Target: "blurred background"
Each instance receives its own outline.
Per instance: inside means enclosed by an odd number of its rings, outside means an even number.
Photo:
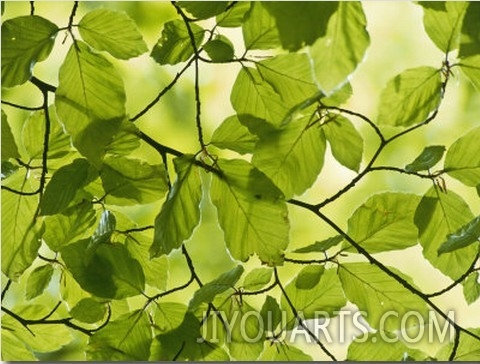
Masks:
[[[410,2],[363,2],[371,43],[364,61],[350,78],[354,94],[345,106],[375,119],[380,94],[387,81],[403,70],[424,65],[440,68],[445,57],[428,38],[423,28],[421,7]],[[478,124],[480,117],[480,98],[469,82],[455,72],[449,84],[437,119],[428,126],[399,139],[386,149],[377,164],[403,167],[409,163],[428,145],[449,145]],[[192,68],[162,100],[136,123],[139,128],[162,143],[187,153],[196,153],[199,149],[196,133]],[[202,221],[187,244],[199,276],[205,283],[236,265],[224,247],[223,234],[216,221],[216,212],[204,190]],[[147,53],[129,61],[119,61],[103,53],[113,62],[124,78],[127,96],[127,112],[132,116],[150,102],[161,89],[169,83],[182,66],[159,66]],[[421,195],[430,187],[431,182],[412,177],[386,172],[376,172],[368,175],[353,189],[324,210],[341,228],[346,228],[348,219],[355,209],[375,193],[386,191],[402,191]],[[234,113],[228,96],[240,67],[235,64],[202,64],[200,70],[202,106],[202,120],[206,142],[225,118]],[[127,12],[136,22],[150,50],[156,44],[165,22],[177,17],[174,8],[167,2],[112,2],[93,1],[80,3],[74,23],[78,23],[83,14],[93,9],[104,7]],[[412,277],[416,285],[428,292],[437,291],[452,282],[426,262],[418,245],[404,251],[377,254],[380,260]],[[289,205],[291,224],[290,251],[334,235],[333,231],[312,214]],[[325,165],[315,185],[298,199],[315,203],[335,193],[354,177],[354,173],[338,164],[327,149]],[[480,320],[480,301],[467,307],[460,285],[434,301],[445,310],[454,309],[456,320],[465,327],[478,327]],[[71,43],[68,37],[64,44],[64,31],[57,36],[55,47],[49,58],[35,66],[34,75],[54,85],[58,85],[58,70]],[[46,18],[60,26],[66,26],[73,2],[35,2],[36,14]],[[32,106],[41,104],[41,96],[33,86],[27,84],[11,89],[2,89],[2,99]],[[152,204],[125,208],[112,208],[127,215],[140,226],[151,225],[164,200]],[[173,287],[188,280],[189,273],[181,253],[174,252],[169,256],[170,270],[168,287]],[[86,339],[81,334],[74,343],[53,354],[38,354],[42,360],[83,360],[83,355],[78,349]],[[445,176],[447,187],[462,195],[476,216],[480,211],[480,202],[476,192]],[[369,159],[377,146],[377,138],[363,123],[351,118],[365,140],[363,162]],[[18,141],[28,112],[4,106],[13,132]],[[29,14],[29,2],[6,2],[2,20]],[[28,271],[17,284],[13,285],[5,302],[8,307],[25,301],[23,290]],[[244,51],[240,29],[218,28],[234,43],[237,57]],[[151,148],[145,145],[134,152],[134,156],[155,163],[161,163],[159,155]],[[53,278],[49,293],[34,300],[41,303],[56,302],[58,298],[58,279]],[[282,281],[286,284],[301,267],[287,263],[280,271]],[[327,359],[316,346],[299,343],[301,347],[317,360]],[[188,303],[194,288],[188,289],[166,298]],[[342,345],[335,344],[327,345],[340,359],[345,357],[348,342]],[[424,343],[419,347],[430,355],[435,355],[439,345]],[[239,157],[234,153],[211,148],[218,156]],[[255,257],[246,264],[247,270],[261,265]],[[139,307],[145,300],[129,299],[130,308]],[[248,300],[254,307],[261,308],[263,298]],[[354,254],[346,260],[359,260]],[[203,25],[207,27],[213,23],[206,20]]]

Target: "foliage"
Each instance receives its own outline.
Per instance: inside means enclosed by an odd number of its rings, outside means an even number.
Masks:
[[[475,304],[480,296],[479,272],[480,226],[477,201],[480,189],[480,127],[469,127],[450,145],[430,144],[425,136],[419,148],[409,145],[412,159],[398,168],[389,153],[403,154],[401,142],[416,133],[435,133],[452,77],[471,88],[477,99],[480,88],[479,4],[472,2],[419,2],[425,31],[441,56],[436,65],[420,65],[400,72],[384,85],[374,118],[345,107],[351,95],[363,92],[348,83],[372,46],[366,15],[361,2],[177,2],[165,4],[175,15],[154,22],[158,40],[150,46],[141,27],[127,13],[91,5],[80,12],[78,1],[64,17],[66,26],[53,23],[30,2],[30,13],[3,20],[2,29],[2,194],[2,360],[59,359],[62,348],[73,347],[87,360],[295,360],[342,359],[304,320],[344,319],[338,314],[355,304],[369,329],[364,339],[350,342],[344,358],[351,360],[480,360],[480,328],[462,326],[432,299],[462,285],[466,304]],[[141,120],[153,115],[158,129],[168,113],[156,113],[188,88],[195,111],[188,129],[196,145],[178,148],[177,136],[158,136]],[[229,100],[233,111],[208,135],[203,109],[211,102],[201,81],[207,69],[221,70],[226,65],[238,66],[232,89],[219,91],[225,105]],[[402,318],[412,312],[425,319],[432,312],[446,321],[455,334],[432,356],[397,337],[417,326]],[[410,277],[378,253],[393,252],[398,260],[406,259],[407,249],[422,251],[425,263],[437,269],[451,284],[430,294],[417,275]],[[173,69],[175,74],[147,104],[142,90],[133,93],[123,68],[135,67],[138,60],[153,63],[159,72]],[[314,196],[308,190],[325,179],[337,180],[325,171],[332,160],[352,178],[330,195]],[[293,242],[292,234],[300,225],[298,210],[312,215],[323,230],[315,242]],[[402,189],[376,190],[370,176],[383,171],[409,180]],[[371,183],[374,193],[356,207],[347,197],[361,182]],[[319,350],[307,352],[286,337],[300,330]],[[193,239],[211,220],[223,232],[220,245],[214,245],[214,234]],[[33,87],[42,105],[23,105],[20,95]],[[50,74],[59,74],[55,83],[42,76],[40,62],[46,62]],[[190,112],[182,103],[174,116],[180,125]],[[427,182],[421,196],[411,187],[419,181]],[[155,211],[146,224],[140,223],[143,211]],[[206,257],[210,272],[201,269],[201,253]],[[131,100],[143,105],[132,117]],[[332,213],[340,205],[347,215]],[[398,314],[384,322],[386,312]],[[238,30],[241,42],[229,35]],[[213,266],[223,258],[220,272]],[[59,65],[47,62],[61,56]]]

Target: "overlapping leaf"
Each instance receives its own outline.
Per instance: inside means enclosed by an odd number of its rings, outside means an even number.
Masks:
[[[281,264],[283,257],[283,250],[287,247],[289,231],[288,210],[282,194],[270,181],[266,176],[247,162],[242,160],[220,160],[216,161],[221,173],[212,175],[211,196],[212,202],[216,206],[220,225],[224,231],[226,244],[233,257],[240,260],[245,261],[255,252],[264,263],[271,265]]]
[[[445,146],[429,146],[424,148],[424,149],[418,157],[416,157],[414,161],[406,166],[405,169],[408,172],[417,172],[427,170],[433,167],[439,162],[443,155],[445,151]]]
[[[215,130],[212,136],[211,143],[219,148],[233,150],[241,154],[252,153],[254,149],[255,145],[258,140],[257,136],[249,132],[248,128],[241,123],[236,115],[233,115],[224,120],[222,124]]]
[[[247,50],[256,49],[270,49],[278,47],[280,44],[279,36],[274,17],[266,10],[264,3],[258,2],[252,2],[248,11],[246,12],[244,21],[242,23],[242,28],[245,47]]]
[[[1,28],[1,63],[2,87],[11,87],[22,84],[29,80],[32,76],[33,66],[38,62],[45,60],[49,55],[53,47],[55,38],[58,31],[58,27],[48,20],[36,15],[22,16],[4,21]]]
[[[125,94],[123,80],[110,62],[103,56],[94,52],[84,43],[77,40],[70,48],[64,62],[59,71],[59,85],[56,92],[55,104],[58,117],[72,137],[73,144],[84,156],[98,167],[105,153],[106,146],[111,142],[113,137],[118,131],[122,121],[125,117]]]

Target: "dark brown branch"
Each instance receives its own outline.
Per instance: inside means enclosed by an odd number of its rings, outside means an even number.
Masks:
[[[3,290],[2,291],[1,296],[1,300],[2,302],[4,298],[11,285],[12,281],[13,280],[9,279],[8,280]]]
[[[11,102],[5,100],[1,100],[1,103],[15,108],[24,110],[29,111],[37,111],[42,109],[43,107],[44,106],[34,107],[30,107],[21,105]]]

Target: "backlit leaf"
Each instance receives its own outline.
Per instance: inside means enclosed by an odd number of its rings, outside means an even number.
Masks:
[[[459,343],[454,355],[453,361],[470,361],[477,362],[480,358],[480,341],[476,338],[472,337],[464,332],[460,332]],[[454,343],[450,343],[442,348],[436,356],[437,360],[444,361],[450,360],[450,355],[452,351]],[[480,336],[480,329],[476,328],[465,328],[470,332],[477,336]]]
[[[97,177],[97,173],[86,159],[75,159],[71,164],[65,165],[56,171],[47,185],[40,206],[41,215],[53,215],[64,211],[74,199],[77,191],[85,186]]]
[[[31,351],[27,348],[25,343],[14,335],[11,331],[2,328],[1,337],[2,347],[1,356],[1,360],[5,362],[16,361],[36,361],[38,360]]]
[[[382,329],[388,331],[392,331],[409,327],[407,322],[402,320],[403,316],[410,311],[418,312],[422,317],[426,318],[428,314],[427,306],[420,298],[416,296],[391,277],[374,265],[367,263],[349,263],[340,265],[339,270],[339,276],[347,299],[358,307],[362,311],[366,312],[364,318],[372,328]],[[394,268],[388,267],[389,269],[408,281],[412,280],[403,275]],[[395,314],[384,316],[387,312],[394,312]],[[381,326],[381,321],[383,317],[383,326]]]
[[[457,179],[466,185],[474,187],[480,183],[480,145],[476,142],[480,137],[480,128],[475,128],[455,141],[448,149],[445,160],[445,169],[449,175]]]
[[[53,47],[55,38],[58,31],[58,27],[48,20],[36,15],[30,15],[28,16],[21,16],[3,21],[1,29],[1,51],[2,87],[11,87],[25,83],[31,78],[33,69],[36,63],[45,60],[49,55]]]
[[[475,302],[480,296],[480,290],[479,273],[477,272],[471,272],[463,283],[463,293],[466,301],[469,305]]]
[[[255,145],[258,140],[257,136],[249,132],[248,128],[241,123],[236,115],[234,115],[225,119],[221,125],[215,130],[212,136],[211,143],[219,148],[233,150],[241,154],[252,153],[254,149]]]
[[[61,213],[45,217],[44,221],[45,227],[45,231],[43,239],[52,251],[57,252],[64,246],[86,237],[92,235],[93,231],[92,227],[95,223],[95,218],[96,214],[90,202],[86,201],[79,204],[69,207]]]
[[[224,12],[228,5],[228,1],[214,1],[216,2],[208,1],[180,1],[176,3],[197,19],[207,19],[223,12]]]
[[[258,290],[262,288],[267,285],[270,281],[273,273],[272,269],[268,268],[255,268],[246,275],[242,285],[246,289],[252,291]]]
[[[304,273],[296,277],[285,287],[285,291],[291,302],[299,313],[301,312],[301,319],[317,319],[320,311],[333,317],[346,303],[341,284],[335,269],[328,269],[321,273],[323,269],[319,267],[312,268],[308,266],[303,269]],[[284,295],[282,296],[281,303],[282,310],[286,311],[287,322],[290,329],[294,325],[296,320],[288,303]],[[298,283],[299,277],[302,282]]]
[[[79,22],[78,27],[80,34],[85,42],[97,50],[107,51],[113,56],[120,59],[127,59],[138,56],[148,50],[142,36],[133,20],[126,13],[105,9],[96,9],[87,13]]]
[[[480,54],[480,29],[478,26],[478,20],[480,17],[480,4],[476,2],[468,2],[467,8],[464,15],[460,38],[460,42],[459,57],[462,58],[468,57],[476,54]]]
[[[440,50],[447,53],[458,48],[460,31],[462,27],[462,21],[469,2],[452,2],[446,1],[441,3],[439,2],[428,2],[426,7],[424,6],[425,2],[421,1],[418,3],[423,6],[424,16],[423,21],[426,32],[430,38]]]
[[[189,310],[193,311],[199,307],[201,303],[208,303],[212,302],[215,296],[228,290],[233,289],[236,282],[238,281],[244,270],[243,265],[239,265],[231,270],[221,275],[216,279],[203,285],[200,289],[196,291],[193,297],[190,301],[189,306]]]
[[[87,349],[87,360],[100,361],[147,361],[150,355],[150,347],[152,340],[152,336],[149,319],[147,313],[142,310],[137,310],[126,314],[108,324],[107,326],[90,337]]]
[[[358,172],[361,164],[363,152],[363,139],[349,119],[339,115],[337,115],[328,121],[324,123],[322,127],[326,138],[330,145],[334,157],[339,163],[352,170]]]
[[[156,332],[165,333],[173,330],[179,327],[182,323],[188,310],[188,307],[182,303],[178,302],[158,302],[155,306],[154,316]]]
[[[107,311],[106,303],[97,300],[93,298],[84,298],[77,303],[70,311],[70,315],[76,320],[87,323],[95,323],[103,319],[106,315]]]
[[[246,1],[238,1],[240,2],[232,3],[229,7],[229,9],[222,13],[216,16],[216,21],[218,26],[223,27],[238,27],[243,24],[245,15],[248,11],[250,9],[251,3]]]
[[[353,72],[362,60],[369,45],[370,41],[369,35],[366,29],[367,22],[362,6],[361,2],[338,2],[338,10],[329,18],[326,34],[315,42],[310,49],[310,54],[312,58],[315,75],[323,91],[328,94],[346,81],[348,76]]]
[[[269,295],[267,295],[264,303],[261,308],[260,315],[263,321],[264,327],[265,330],[274,333],[278,325],[282,323],[282,318],[285,318],[285,311],[282,311],[276,299]]]
[[[53,274],[54,270],[51,264],[47,264],[38,267],[33,270],[30,274],[27,281],[26,291],[26,295],[27,301],[41,295],[50,282],[51,278]]]
[[[105,158],[104,164],[100,172],[103,186],[107,195],[106,200],[107,204],[122,205],[142,204],[152,202],[161,199],[164,195],[168,188],[166,180],[166,173],[163,165],[152,165],[137,159],[121,157],[110,156]]]
[[[283,1],[281,2],[263,2],[262,4],[275,18],[280,40],[283,48],[292,51],[296,51],[306,45],[311,45],[320,37],[326,35],[328,21],[333,14],[337,11],[338,3],[332,2],[317,2],[295,1]]]
[[[230,40],[226,36],[219,35],[206,43],[203,47],[212,61],[222,63],[220,62],[224,62],[234,59],[234,49],[233,45]]]
[[[350,236],[370,253],[376,253],[384,251],[403,249],[417,244],[417,231],[414,221],[415,211],[420,200],[418,195],[388,192],[386,193],[378,194],[371,197],[353,213],[348,222],[348,235]],[[345,247],[350,246],[346,242]]]
[[[226,244],[230,252],[235,259],[246,261],[253,252],[257,254],[261,261],[269,265],[276,265],[281,264],[283,257],[283,250],[287,247],[289,231],[288,210],[281,192],[259,171],[247,162],[242,160],[226,160],[220,159],[216,162],[222,174],[212,174],[211,196],[212,202],[217,208],[219,223],[224,232]]]
[[[460,249],[480,241],[480,215],[475,218],[467,224],[463,226],[455,232],[447,236],[447,240],[442,244],[438,250],[438,255]]]
[[[120,299],[140,294],[144,288],[145,279],[143,271],[139,263],[132,258],[126,247],[122,244],[111,244],[101,243],[92,247],[91,239],[85,239],[75,243],[71,244],[65,247],[61,250],[61,254],[66,266],[73,275],[82,288],[98,297],[107,298]]]
[[[200,204],[202,197],[202,189],[199,171],[194,165],[192,156],[186,156],[174,159],[175,168],[177,173],[177,178],[167,198],[155,220],[155,233],[153,243],[150,249],[150,257],[156,257],[169,253],[174,249],[179,248],[183,242],[189,238],[200,221]]]
[[[314,121],[312,122],[308,116],[291,122],[286,127],[260,139],[256,146],[253,158],[252,163],[270,179],[284,194],[287,200],[295,195],[300,195],[311,186],[316,180],[323,166],[326,144],[324,135],[320,124]]]
[[[480,90],[480,55],[474,55],[474,56],[463,58],[459,64],[461,72],[467,77],[477,90]]]
[[[417,172],[427,170],[431,168],[437,164],[441,159],[445,151],[445,146],[429,146],[424,148],[420,155],[416,157],[414,161],[406,166],[405,169],[408,172]]]
[[[404,71],[388,82],[381,95],[378,117],[378,124],[394,126],[401,126],[405,127],[423,122],[433,110],[438,107],[441,96],[441,76],[439,70],[432,67],[423,66]]]
[[[264,80],[261,75],[256,69],[248,67],[243,67],[239,73],[233,86],[230,98],[233,107],[239,116],[240,120],[242,115],[250,115],[266,121],[276,126],[280,125],[289,110],[278,93],[274,90],[272,86]]]
[[[460,277],[470,266],[475,258],[476,252],[478,249],[475,245],[471,245],[464,248],[453,251],[448,254],[437,255],[440,247],[445,241],[448,235],[453,233],[463,226],[470,222],[474,217],[467,203],[458,195],[452,191],[445,193],[440,192],[438,188],[432,187],[426,193],[419,204],[415,214],[415,220],[419,233],[419,241],[423,248],[423,255],[432,265],[454,280]]]
[[[270,49],[278,47],[280,44],[279,36],[274,17],[268,12],[262,2],[251,2],[250,9],[246,12],[242,26],[243,36],[246,50],[257,49]]]
[[[322,241],[318,241],[310,245],[295,250],[292,252],[299,253],[325,252],[330,248],[337,245],[341,242],[343,241],[343,237],[339,235],[332,237],[326,239]]]
[[[151,57],[157,62],[162,65],[167,64],[175,64],[186,61],[194,54],[194,52],[186,25],[183,21],[179,19],[170,21],[164,24],[164,28],[160,38],[152,50]],[[194,23],[190,23],[196,46],[199,47],[204,37],[204,30],[199,26]]]
[[[9,124],[7,120],[7,116],[2,109],[1,114],[1,161],[6,160],[10,158],[19,158],[20,156],[16,143]],[[3,173],[3,167],[2,170]]]
[[[60,68],[59,75],[59,85],[56,91],[55,104],[59,118],[72,138],[73,145],[91,162],[98,166],[105,153],[106,146],[111,142],[113,137],[119,129],[122,121],[125,117],[125,93],[122,79],[111,63],[103,56],[94,52],[84,43],[77,40],[70,48],[64,62]]]

